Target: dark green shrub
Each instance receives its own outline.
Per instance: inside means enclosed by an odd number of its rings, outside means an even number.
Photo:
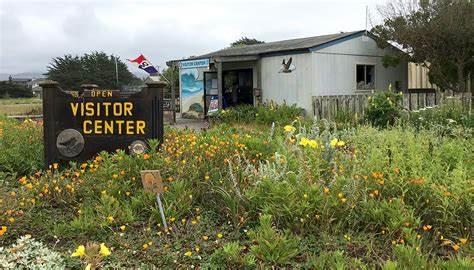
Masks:
[[[256,106],[248,105],[242,105],[219,111],[210,115],[210,118],[213,123],[254,123],[267,125],[271,125],[272,123],[281,124],[291,122],[301,115],[301,109],[294,104],[293,105],[281,104],[275,104],[272,102]]]
[[[209,117],[213,123],[247,123],[255,121],[256,107],[249,105],[242,105],[234,107],[228,108],[224,110],[219,110],[218,112],[212,113]]]
[[[275,104],[271,103],[258,106],[256,116],[256,122],[260,124],[271,124],[273,123],[282,124],[291,122],[301,115],[301,108],[297,107],[296,104],[290,105],[285,104],[287,103],[279,104]]]
[[[365,113],[366,120],[375,126],[380,127],[385,127],[388,125],[393,125],[400,116],[401,112],[398,103],[401,101],[402,95],[401,93],[395,93],[389,90],[389,91],[378,92],[373,95],[369,98],[369,103]]]
[[[31,89],[24,85],[17,84],[7,81],[1,81],[0,84],[0,98],[6,97],[17,98],[27,97],[28,98],[33,97],[33,93]]]

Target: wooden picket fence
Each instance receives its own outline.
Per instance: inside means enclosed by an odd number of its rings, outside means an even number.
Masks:
[[[333,120],[338,112],[349,112],[356,113],[360,116],[363,116],[368,103],[368,99],[371,94],[358,94],[354,95],[336,95],[312,96],[313,114],[316,119],[322,119]],[[453,93],[433,91],[432,89],[418,89],[416,90],[410,90],[404,93],[402,101],[399,105],[408,111],[414,111],[429,107],[437,106],[446,103],[447,100],[454,99],[461,104],[465,111],[470,115],[472,110],[472,96],[470,92]]]

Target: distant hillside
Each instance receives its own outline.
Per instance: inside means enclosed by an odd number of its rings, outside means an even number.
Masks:
[[[11,74],[5,73],[0,73],[0,81],[7,81],[10,75],[14,78],[24,78],[33,79],[42,78],[46,77],[41,73],[31,72],[26,72],[22,73]]]

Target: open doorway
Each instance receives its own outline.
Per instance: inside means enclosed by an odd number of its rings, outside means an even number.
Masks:
[[[253,96],[253,69],[243,69],[241,70],[223,71],[223,104],[227,107],[245,104],[254,105]]]

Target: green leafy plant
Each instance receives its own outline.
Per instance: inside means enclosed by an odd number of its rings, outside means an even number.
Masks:
[[[325,251],[318,254],[314,254],[310,255],[307,262],[306,267],[313,269],[357,269],[361,267],[362,263],[359,261],[349,258],[345,255],[343,251],[335,251],[325,252]]]
[[[233,241],[224,245],[224,246],[215,251],[213,255],[214,260],[220,265],[225,264],[230,268],[245,266],[246,267],[254,267],[256,264],[256,259],[253,255],[249,254],[243,254],[244,249],[241,244],[237,241]]]
[[[265,262],[283,266],[292,263],[295,258],[302,252],[299,250],[300,238],[292,234],[288,231],[280,232],[273,227],[271,223],[271,216],[267,215],[262,215],[260,218],[260,226],[256,229],[251,231],[249,235],[255,243],[255,244],[251,246],[250,251],[255,257]]]
[[[402,97],[402,93],[395,93],[390,90],[388,91],[383,91],[377,92],[373,95],[369,97],[369,102],[365,112],[365,119],[373,125],[379,127],[385,127],[388,125],[393,125],[400,116],[400,109],[398,104]]]

